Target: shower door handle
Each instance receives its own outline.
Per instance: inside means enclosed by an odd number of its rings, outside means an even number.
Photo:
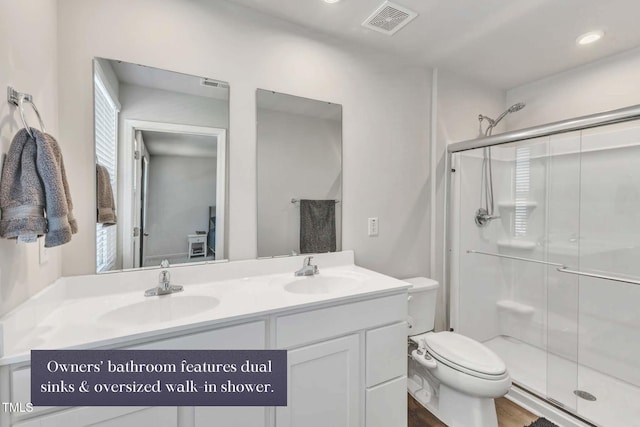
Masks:
[[[560,267],[556,270],[563,273],[596,278],[637,285],[640,285],[640,280],[636,280],[628,278],[621,277],[602,274],[596,273],[587,272],[576,270],[571,269],[567,267]]]

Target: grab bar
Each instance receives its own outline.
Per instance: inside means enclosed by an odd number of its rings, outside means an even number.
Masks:
[[[555,263],[539,260],[529,258],[519,257],[513,256],[481,251],[473,250],[467,250],[467,253],[471,253],[492,256],[502,258],[517,260],[522,261],[535,263],[553,266],[560,267],[564,267],[564,264]]]
[[[624,278],[620,277],[601,274],[585,272],[571,269],[568,267],[561,266],[563,267],[557,268],[559,272],[571,274],[596,278],[626,283],[637,285],[640,285],[640,281],[638,280]]]

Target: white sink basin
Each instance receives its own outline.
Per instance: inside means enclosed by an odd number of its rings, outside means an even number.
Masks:
[[[348,291],[358,288],[364,283],[366,276],[355,273],[345,273],[336,274],[325,274],[321,273],[313,276],[289,277],[274,279],[275,284],[281,285],[285,291],[298,294],[325,294]]]
[[[144,301],[124,306],[112,310],[99,317],[101,321],[117,324],[137,325],[144,324],[150,324],[168,322],[200,314],[213,309],[219,304],[219,300],[215,297],[173,294],[157,297],[146,297]]]

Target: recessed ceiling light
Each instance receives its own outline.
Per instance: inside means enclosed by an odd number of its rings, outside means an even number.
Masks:
[[[339,2],[341,0],[324,0],[326,3],[331,4]]]
[[[579,45],[585,45],[593,43],[599,40],[604,36],[604,32],[601,30],[597,30],[595,31],[588,32],[586,33],[581,35],[576,39],[576,43]]]

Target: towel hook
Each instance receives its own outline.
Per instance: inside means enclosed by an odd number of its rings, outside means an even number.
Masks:
[[[40,127],[43,133],[45,132],[45,128],[44,123],[38,110],[35,104],[34,104],[32,95],[24,93],[19,92],[14,89],[10,86],[8,86],[7,91],[7,99],[9,103],[19,107],[22,121],[27,132],[33,139],[34,137],[28,124],[26,120],[24,108],[24,102],[28,102],[32,107],[37,116],[39,121]]]

